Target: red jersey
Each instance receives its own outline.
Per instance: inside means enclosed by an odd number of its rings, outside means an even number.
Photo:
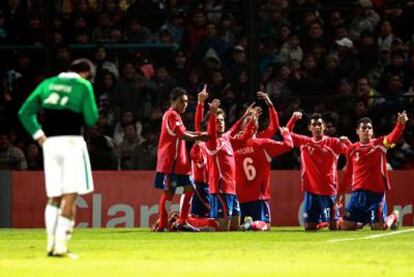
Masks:
[[[284,140],[283,142],[276,141],[266,138],[253,138],[248,140],[245,144],[245,146],[235,151],[237,191],[237,196],[241,204],[242,203],[259,200],[270,200],[270,165],[272,158],[290,150],[293,148],[293,143],[289,130],[282,133]]]
[[[236,173],[235,174],[236,167],[234,158],[233,147],[239,148],[243,141],[252,136],[255,127],[252,120],[247,126],[246,130],[240,138],[233,138],[234,134],[241,124],[241,119],[228,131],[224,133],[219,137],[218,136],[216,128],[216,114],[210,114],[208,122],[208,133],[210,137],[206,144],[206,149],[208,156],[209,182],[209,189],[211,194],[219,193],[236,194],[236,183],[235,179]]]
[[[193,146],[190,152],[190,156],[192,169],[192,174],[194,181],[201,182],[207,184],[208,182],[208,176],[207,156],[206,147],[204,142],[196,142]],[[203,116],[204,111],[204,107],[202,104],[198,103],[196,108],[194,125],[197,132],[201,131],[201,123]]]
[[[351,145],[347,151],[347,163],[343,180],[340,189],[340,193],[343,193],[350,184],[352,187],[352,191],[359,189],[367,190],[373,192],[383,192],[391,189],[387,169],[387,161],[386,157],[387,149],[400,139],[403,133],[404,125],[397,123],[393,131],[389,135],[373,139],[369,143],[365,144],[358,142]]]
[[[194,181],[199,182],[201,182],[207,184],[209,175],[208,172],[208,160],[207,155],[206,146],[204,142],[196,142],[193,146],[191,150],[190,155],[192,167],[192,173]]]
[[[278,114],[273,105],[272,105],[268,107],[269,115],[269,124],[268,128],[257,134],[257,138],[272,138],[276,132],[279,127],[279,121]]]
[[[158,146],[156,171],[162,173],[170,174],[171,173],[185,175],[189,175],[191,172],[190,164],[186,147],[185,142],[182,138],[183,134],[187,131],[178,112],[172,108],[169,108],[164,114],[162,119],[161,132]]]
[[[338,138],[323,136],[321,140],[317,141],[310,137],[305,136],[292,133],[292,139],[295,147],[300,147],[301,159],[301,186],[303,191],[319,195],[337,195],[338,184],[337,163],[340,154],[345,154],[349,143],[341,143]],[[291,119],[287,125],[288,130],[292,130],[294,125],[294,120]]]

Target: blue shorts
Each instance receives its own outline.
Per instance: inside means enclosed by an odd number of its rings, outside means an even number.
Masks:
[[[354,222],[367,223],[371,223],[383,222],[386,217],[387,213],[387,207],[385,199],[385,193],[375,193],[365,190],[356,190],[351,193],[351,197],[345,209],[344,218],[346,220]]]
[[[303,219],[305,223],[312,223],[329,222],[335,219],[339,219],[339,212],[336,206],[335,208],[336,195],[319,195],[308,192],[304,192],[304,197],[303,214]]]
[[[208,184],[196,181],[195,184],[195,191],[194,195],[192,199],[191,208],[191,213],[193,216],[202,217],[209,217],[210,215],[210,206],[209,199],[210,197]]]
[[[271,216],[269,200],[255,200],[257,201],[252,201],[240,204],[241,212],[241,218],[243,221],[245,217],[248,216],[252,217],[253,221],[258,221],[256,220],[267,222],[265,223],[270,223],[271,221]]]
[[[223,193],[216,194],[210,194],[210,208],[211,206],[210,217],[212,218],[219,219],[223,219],[230,220],[234,216],[240,216],[240,205],[236,195]]]
[[[156,173],[156,174],[154,182],[154,187],[159,189],[163,189],[165,191],[171,191],[169,192],[175,193],[176,188],[180,186],[186,187],[187,186],[194,186],[194,184],[191,176],[189,175],[168,174],[157,172]]]

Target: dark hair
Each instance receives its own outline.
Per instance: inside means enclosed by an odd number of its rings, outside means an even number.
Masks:
[[[222,114],[224,118],[226,118],[226,114],[224,110],[220,108],[218,108],[216,112],[216,115],[218,115]]]
[[[364,117],[359,119],[357,124],[357,128],[359,128],[361,124],[366,124],[370,123],[371,125],[373,124],[372,120],[368,117]]]
[[[91,75],[91,79],[95,79],[94,78],[96,71],[96,69],[92,62],[89,60],[84,58],[80,58],[72,62],[69,68],[69,71],[80,73],[81,72],[89,72]]]
[[[172,102],[177,100],[180,97],[184,95],[187,95],[187,91],[184,89],[180,87],[177,87],[173,89],[170,93],[170,99]]]
[[[314,120],[322,119],[323,121],[323,118],[321,114],[319,113],[315,113],[311,114],[311,115],[309,119],[309,121]]]

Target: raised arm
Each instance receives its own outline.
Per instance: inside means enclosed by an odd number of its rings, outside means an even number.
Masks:
[[[233,124],[233,126],[229,128],[229,130],[225,133],[231,137],[235,136],[239,131],[240,127],[242,124],[244,119],[247,115],[251,114],[251,113],[254,108],[255,102],[253,102],[246,110],[244,114],[242,116],[237,122]]]
[[[196,133],[201,131],[201,123],[203,118],[204,112],[204,105],[207,98],[208,98],[207,85],[205,84],[203,88],[203,90],[198,93],[198,100],[195,115],[195,121],[194,123]]]
[[[288,122],[286,126],[288,129],[288,130],[292,132],[294,128],[296,121],[302,118],[302,113],[298,111],[299,112],[294,112],[292,115],[292,116]]]
[[[210,150],[214,151],[217,147],[217,127],[216,123],[217,115],[217,109],[219,108],[220,104],[220,100],[216,99],[214,99],[210,104],[209,115],[207,127],[207,131],[209,138],[206,143],[206,147]]]
[[[267,93],[266,93],[259,91],[258,93],[257,91],[257,96],[259,99],[263,99],[268,107],[269,117],[269,124],[268,128],[257,134],[257,137],[262,138],[272,138],[279,126],[279,119],[278,114],[276,110]]]
[[[405,125],[408,120],[408,117],[405,110],[401,113],[398,113],[397,122],[392,132],[385,137],[382,143],[385,147],[390,148],[394,147],[397,142],[399,141],[403,134],[404,128],[405,130]]]
[[[180,117],[175,113],[171,113],[168,119],[168,125],[171,132],[175,134],[180,138],[189,141],[193,141],[198,140],[205,141],[209,138],[206,132],[194,132],[186,130],[186,129],[182,122]]]
[[[266,152],[270,157],[274,157],[289,151],[293,149],[293,143],[291,135],[289,131],[286,127],[281,127],[280,130],[284,140],[283,141],[276,141],[268,139],[265,142],[264,148]]]

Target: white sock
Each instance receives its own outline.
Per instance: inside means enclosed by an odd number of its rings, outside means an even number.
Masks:
[[[57,223],[59,212],[59,208],[53,205],[49,204],[47,204],[45,208],[44,217],[47,236],[47,252],[49,252],[53,250],[54,244],[55,232],[57,227]]]
[[[74,225],[74,221],[70,219],[63,216],[59,215],[57,225],[57,227],[55,235],[55,253],[58,254],[64,254],[68,252],[67,244],[71,237],[71,234],[73,230]]]

